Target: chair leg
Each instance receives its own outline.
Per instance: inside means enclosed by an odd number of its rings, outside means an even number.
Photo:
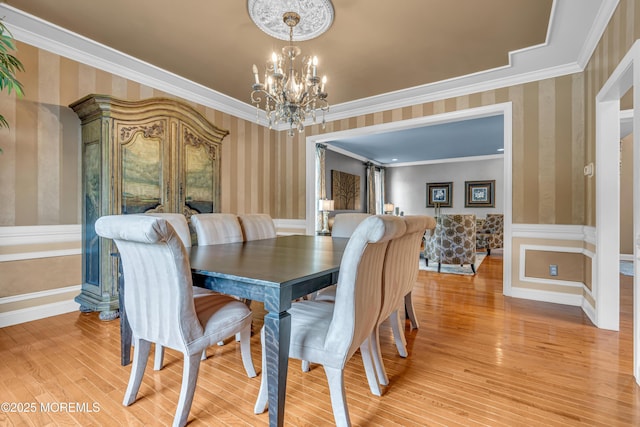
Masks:
[[[163,366],[164,348],[162,345],[156,344],[155,347],[154,363],[154,367],[153,369],[157,371],[162,369]]]
[[[134,402],[141,383],[149,354],[151,345],[149,341],[134,338],[135,344],[134,356],[133,359],[129,382],[124,396],[123,405],[128,406]]]
[[[491,249],[489,248],[487,248],[487,256],[490,256],[490,253]]]
[[[194,395],[200,363],[201,353],[191,355],[185,354],[184,359],[182,384],[181,387],[179,399],[173,424],[173,427],[182,427],[186,425],[188,418]]]
[[[379,371],[377,371],[377,364],[376,355],[374,350],[375,346],[373,342],[373,336],[377,333],[373,331],[368,339],[363,342],[360,347],[360,350],[364,368],[368,383],[372,394],[377,396],[381,396],[382,392],[380,388],[380,383],[382,382],[379,378]]]
[[[310,370],[310,362],[306,360],[302,360],[301,364],[301,368],[302,372],[309,372]]]
[[[407,357],[408,354],[406,348],[406,339],[404,335],[404,329],[401,322],[399,309],[391,314],[389,318],[391,325],[393,333],[394,339],[398,352],[401,357]]]
[[[475,266],[474,264],[470,264],[472,271],[475,276],[476,273]]]
[[[265,337],[265,331],[262,327],[261,334],[262,360],[261,382],[259,391],[254,408],[254,413],[259,414],[263,413],[266,409],[268,404],[268,388],[267,381],[266,358],[266,354],[264,345]]]
[[[374,330],[369,337],[371,353],[371,358],[373,361],[379,384],[384,385],[388,385],[389,381],[383,363],[381,354],[379,334],[379,325],[374,328]],[[377,389],[373,389],[371,390],[374,395],[380,396],[381,392],[378,387]]]
[[[411,329],[417,329],[419,328],[419,324],[416,316],[412,298],[412,294],[410,291],[405,297],[405,307],[408,318],[409,317],[410,321]]]
[[[438,269],[437,272],[440,273],[441,271],[441,264],[439,261],[438,265]]]
[[[326,375],[328,380],[331,399],[335,422],[337,427],[347,427],[351,426],[347,405],[345,392],[343,370],[338,368],[334,368],[324,367]]]
[[[251,332],[251,322],[249,322],[242,330],[239,334],[241,350],[242,359],[245,370],[247,373],[248,377],[252,378],[257,375],[252,361],[251,354],[250,344]]]

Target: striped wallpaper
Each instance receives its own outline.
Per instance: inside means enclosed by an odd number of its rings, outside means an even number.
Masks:
[[[328,123],[324,131],[317,125],[307,127],[306,135],[344,130],[510,101],[513,105],[513,223],[595,225],[595,180],[583,177],[582,167],[595,159],[594,99],[599,89],[640,32],[640,9],[633,0],[622,0],[584,73],[577,74],[355,117]],[[27,71],[20,76],[27,92],[23,100],[0,93],[0,107],[12,126],[11,131],[0,130],[0,146],[4,151],[0,162],[0,225],[70,224],[79,222],[79,122],[67,105],[89,93],[103,93],[133,100],[156,96],[170,96],[165,93],[24,44],[18,43],[19,55]],[[223,141],[222,164],[222,210],[228,212],[266,212],[276,218],[304,219],[305,213],[305,187],[304,136],[287,137],[286,132],[271,131],[254,123],[191,103],[213,123],[231,132]]]
[[[620,60],[640,34],[640,8],[635,0],[620,0],[619,5],[584,72],[565,76],[329,122],[323,131],[319,124],[307,127],[305,135],[293,137],[200,105],[190,104],[216,125],[231,132],[223,141],[221,190],[222,211],[236,213],[263,212],[280,219],[305,219],[305,136],[340,131],[506,102],[513,102],[513,134],[512,215],[514,224],[595,225],[595,179],[582,176],[583,165],[595,161],[595,96]],[[12,126],[10,130],[0,129],[0,147],[4,152],[0,157],[0,226],[80,224],[80,127],[78,117],[66,106],[89,93],[107,94],[131,100],[171,95],[123,78],[18,42],[19,55],[27,71],[19,76],[25,87],[25,97],[21,99],[0,92],[0,109]],[[69,284],[70,278],[60,273],[52,283],[41,275],[43,269],[54,272],[61,264],[52,259],[50,269],[45,261],[23,260],[4,264],[2,277],[21,277],[35,292]],[[591,259],[584,260],[586,283]],[[79,264],[77,255],[61,261]],[[514,259],[514,278],[520,273]],[[5,288],[0,296],[15,294]],[[622,108],[631,107],[626,96]],[[516,280],[514,286],[529,286]],[[0,292],[6,283],[0,282]],[[33,277],[24,277],[34,271]]]

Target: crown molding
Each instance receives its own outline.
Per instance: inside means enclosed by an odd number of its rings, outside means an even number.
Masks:
[[[392,163],[384,164],[385,167],[393,168],[397,167],[418,166],[438,164],[449,163],[467,162],[474,161],[483,161],[499,159],[501,160],[504,159],[504,154],[496,154],[494,155],[473,156],[465,157],[461,157],[449,158],[430,160],[411,162],[397,163]]]
[[[5,24],[13,34],[16,40],[76,61],[182,98],[249,121],[254,121],[256,117],[255,107],[250,105],[143,61],[22,11],[3,3],[0,6],[0,16],[4,17]]]
[[[481,92],[566,75],[583,71],[620,0],[606,0],[586,2],[582,0],[554,0],[546,43],[509,53],[509,65],[460,77],[383,94],[332,106],[324,118],[327,122]],[[255,107],[128,55],[2,3],[0,7],[0,13],[17,40],[128,79],[251,122],[257,120]],[[287,129],[286,123],[273,128],[279,131]],[[263,113],[258,123],[265,127],[266,121]],[[313,124],[309,119],[304,126]]]
[[[619,3],[619,0],[603,0],[600,5],[600,7],[593,24],[590,29],[589,33],[585,40],[583,47],[578,56],[578,63],[582,69],[584,69],[595,50],[609,22]]]

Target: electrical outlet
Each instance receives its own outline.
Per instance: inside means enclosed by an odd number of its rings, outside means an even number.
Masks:
[[[549,275],[552,276],[557,276],[558,274],[558,267],[559,266],[551,264],[553,265],[549,265]]]

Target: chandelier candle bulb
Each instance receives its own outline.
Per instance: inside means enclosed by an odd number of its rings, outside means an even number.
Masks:
[[[253,65],[253,71],[255,79],[255,84],[258,85],[259,85],[259,81],[258,70],[257,66],[254,63]]]
[[[325,93],[325,86],[327,79],[326,75],[322,77],[322,83],[320,92],[323,93]]]

